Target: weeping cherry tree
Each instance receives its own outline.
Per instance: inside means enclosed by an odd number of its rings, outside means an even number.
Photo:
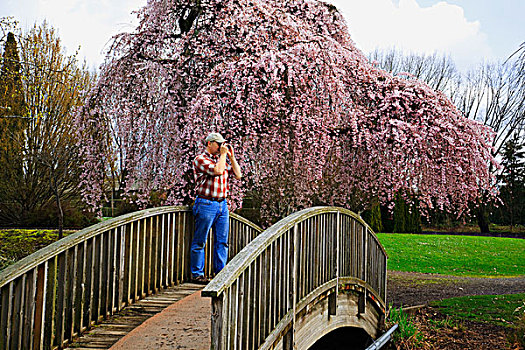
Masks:
[[[369,198],[379,198],[383,203],[391,202],[395,193],[406,193],[417,199],[423,212],[435,206],[462,215],[480,190],[491,190],[494,180],[488,169],[490,164],[497,165],[490,152],[492,133],[490,129],[463,117],[445,95],[420,82],[396,77],[372,65],[352,41],[342,16],[334,6],[319,1],[293,0],[152,0],[138,12],[140,23],[134,32],[115,36],[97,83],[75,121],[84,159],[83,187],[85,200],[96,209],[105,199],[105,183],[119,183],[124,192],[142,205],[148,205],[152,191],[167,191],[166,204],[189,203],[193,197],[192,160],[203,147],[202,141],[208,132],[219,131],[232,143],[246,175],[243,183],[231,181],[232,206],[238,208],[247,189],[261,197],[263,217],[275,219],[313,203],[358,207],[367,205]]]

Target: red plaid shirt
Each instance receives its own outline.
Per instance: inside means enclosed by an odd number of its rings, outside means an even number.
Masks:
[[[216,198],[218,199],[223,198],[227,198],[229,189],[228,182],[228,175],[232,168],[230,164],[226,163],[225,170],[222,175],[215,175],[214,170],[215,166],[219,159],[219,156],[214,156],[206,151],[196,157],[193,163],[194,177],[196,185],[196,194],[199,196]]]

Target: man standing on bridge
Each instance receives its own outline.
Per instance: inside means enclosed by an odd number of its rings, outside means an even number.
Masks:
[[[214,235],[214,249],[213,264],[214,272],[218,273],[226,264],[228,252],[229,215],[227,203],[228,189],[228,178],[231,171],[236,179],[241,179],[242,173],[235,157],[233,149],[219,133],[210,133],[205,140],[206,150],[196,157],[193,163],[197,197],[193,209],[195,220],[195,232],[191,247],[191,266],[192,282],[201,284],[205,284],[209,281],[204,277],[204,264],[205,254],[204,249],[210,227]],[[229,158],[230,163],[225,162]]]

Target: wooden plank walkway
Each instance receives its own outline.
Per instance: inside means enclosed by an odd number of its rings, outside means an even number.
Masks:
[[[187,283],[165,289],[156,294],[147,297],[133,304],[126,307],[120,312],[112,316],[98,325],[82,336],[76,339],[69,347],[80,350],[95,350],[108,349],[119,340],[145,321],[165,309],[165,308],[203,288],[202,285]]]
[[[147,320],[129,333],[112,346],[109,350],[171,350],[175,349],[196,350],[209,350],[211,342],[211,300],[206,297],[202,297],[200,290],[191,295],[169,306],[161,312]]]

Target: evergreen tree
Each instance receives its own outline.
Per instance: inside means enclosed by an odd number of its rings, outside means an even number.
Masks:
[[[398,233],[421,233],[421,217],[418,204],[416,199],[412,196],[409,197],[409,203],[403,195],[398,192],[395,198],[395,204],[393,218],[394,216],[394,225],[393,232]]]
[[[0,77],[0,199],[0,204],[1,212],[5,215],[6,209],[3,204],[12,202],[13,198],[17,196],[17,189],[22,187],[22,150],[24,142],[24,131],[26,127],[25,118],[25,107],[21,71],[21,67],[17,44],[13,33],[9,31],[4,47],[1,64]],[[19,207],[12,210],[18,211]]]
[[[395,197],[395,203],[393,216],[394,218],[394,224],[393,233],[402,233],[406,232],[406,219],[407,219],[406,215],[408,211],[407,208],[406,203],[404,199],[398,191]]]
[[[382,221],[381,207],[379,199],[376,197],[372,199],[370,204],[370,208],[363,212],[362,217],[369,225],[372,230],[377,233],[380,232],[385,232]]]
[[[394,232],[394,223],[393,214],[392,212],[387,205],[382,205],[380,206],[381,212],[381,218],[383,230],[382,232],[386,232],[390,233]]]
[[[503,154],[502,165],[504,169],[500,177],[500,181],[502,185],[500,189],[500,198],[502,202],[501,211],[503,222],[509,223],[511,227],[517,224],[524,223],[525,185],[525,152],[524,148],[525,144],[523,140],[517,134],[505,144]]]
[[[406,228],[406,232],[413,233],[422,233],[421,222],[421,217],[419,209],[419,204],[415,198],[412,198],[412,203],[406,206],[407,210],[406,217],[407,217],[406,222],[407,226]]]
[[[4,47],[0,75],[0,101],[2,104],[2,115],[9,115],[7,114],[19,115],[23,114],[23,97],[22,80],[20,71],[21,67],[17,44],[13,33],[9,31]]]
[[[380,204],[379,200],[376,198],[372,201],[371,210],[370,225],[373,231],[377,233],[379,232],[383,232],[383,228],[381,214]]]
[[[5,142],[16,137],[23,128],[23,118],[21,118],[25,113],[20,61],[17,45],[14,34],[9,32],[6,40],[2,57],[2,63],[0,73],[0,116],[2,116],[0,122],[2,134],[2,145],[5,150],[6,147]]]

